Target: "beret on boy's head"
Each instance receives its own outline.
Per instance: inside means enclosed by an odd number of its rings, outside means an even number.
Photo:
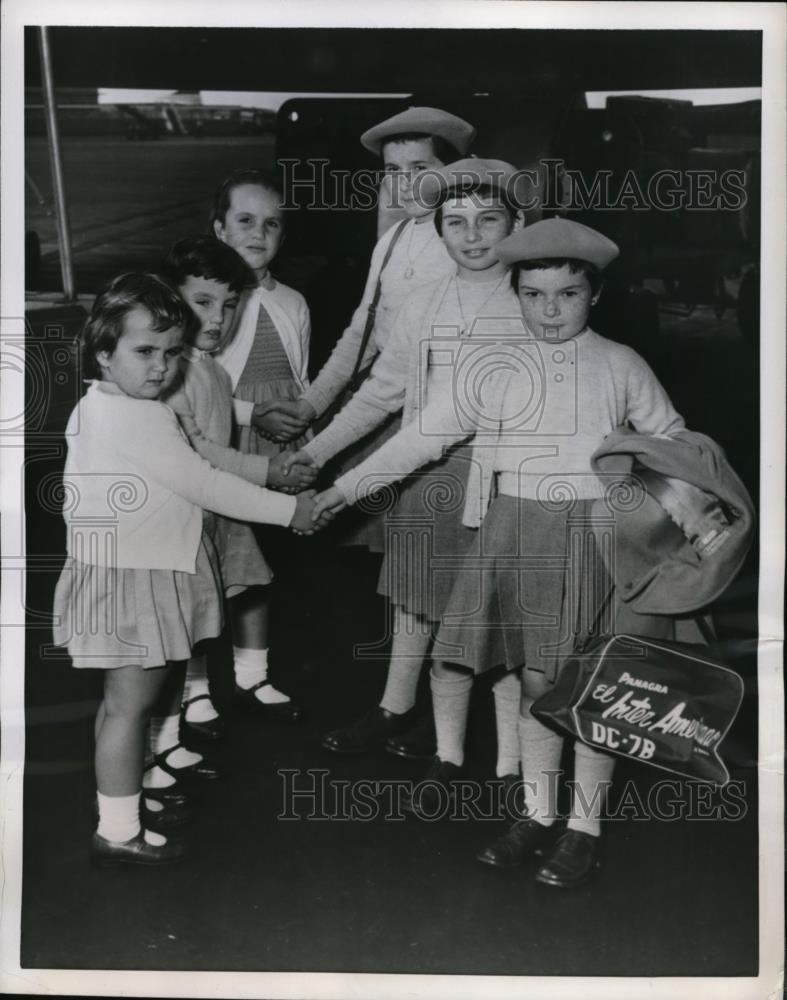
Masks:
[[[512,200],[511,193],[518,173],[516,168],[508,162],[494,159],[468,158],[459,160],[440,168],[426,170],[416,178],[413,189],[414,197],[425,207],[436,208],[457,191],[472,191],[481,186],[498,188]]]
[[[495,250],[500,260],[509,265],[522,261],[549,258],[572,258],[589,262],[601,270],[619,255],[619,248],[614,242],[591,228],[570,220],[559,218],[553,218],[535,223],[514,233],[496,245]]]
[[[409,133],[422,133],[441,137],[461,153],[466,153],[476,134],[476,129],[466,121],[450,113],[432,107],[411,107],[406,110],[372,127],[362,134],[360,141],[365,148],[378,155],[382,153],[382,145],[389,137]]]

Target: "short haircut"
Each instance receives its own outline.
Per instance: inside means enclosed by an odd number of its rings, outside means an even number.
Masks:
[[[152,328],[159,333],[174,327],[182,328],[185,334],[190,333],[195,320],[194,314],[175,289],[168,281],[158,275],[147,273],[124,273],[114,278],[103,292],[99,294],[94,303],[90,314],[78,338],[83,378],[101,378],[101,369],[95,357],[100,352],[113,354],[123,333],[126,316],[136,308],[143,308],[149,312],[152,318]]]
[[[569,269],[570,273],[583,275],[588,281],[593,296],[602,288],[603,278],[601,270],[591,262],[571,257],[554,257],[520,261],[513,264],[511,270],[511,283],[514,291],[518,292],[520,276],[523,271],[560,269],[566,265]]]
[[[436,210],[433,222],[438,233],[442,238],[442,224],[443,208],[446,200],[470,194],[476,194],[480,199],[493,198],[499,201],[508,213],[512,221],[516,218],[519,208],[510,198],[504,186],[477,183],[472,178],[468,177],[458,185],[451,188],[447,196]]]
[[[247,169],[243,168],[235,171],[225,178],[216,190],[210,220],[211,232],[214,223],[218,221],[222,226],[225,224],[227,212],[230,206],[232,193],[235,188],[245,185],[258,186],[275,194],[278,198],[283,216],[287,213],[283,210],[284,198],[282,187],[278,178],[274,173],[256,169]]]
[[[162,266],[162,274],[176,287],[181,286],[189,276],[211,279],[228,286],[231,291],[239,293],[256,284],[255,276],[252,270],[237,252],[214,236],[201,235],[181,239],[172,246]]]
[[[381,154],[384,154],[385,147],[389,144],[415,141],[430,140],[434,156],[444,164],[448,164],[460,159],[461,155],[453,145],[442,137],[428,133],[420,132],[406,132],[385,137],[381,142]]]

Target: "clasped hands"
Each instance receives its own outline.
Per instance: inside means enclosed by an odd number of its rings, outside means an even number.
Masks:
[[[252,413],[251,424],[260,435],[278,443],[284,443],[302,435],[316,416],[316,410],[305,400],[276,399],[262,404],[255,404]]]
[[[311,535],[327,526],[341,510],[348,506],[344,496],[334,485],[318,493],[313,488],[298,494],[295,512],[289,526],[297,535]],[[286,477],[293,474],[293,470],[312,469],[316,478],[318,470],[310,455],[304,451],[293,452],[287,454],[282,464],[282,474]]]

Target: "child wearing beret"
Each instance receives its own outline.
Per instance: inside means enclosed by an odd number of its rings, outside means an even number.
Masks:
[[[458,407],[456,384],[434,398],[420,416],[433,432],[425,436],[410,424],[367,461],[336,481],[332,489],[318,498],[314,514],[362,499],[370,471],[402,477],[473,433],[474,481],[469,480],[463,522],[480,527],[480,561],[473,551],[464,557],[443,613],[436,643],[453,651],[449,666],[458,678],[501,666],[522,676],[519,736],[526,814],[477,856],[482,863],[511,868],[545,852],[535,876],[538,882],[553,887],[573,887],[585,882],[599,865],[600,814],[614,767],[613,759],[579,742],[575,743],[573,799],[568,825],[556,835],[556,788],[564,739],[532,716],[529,708],[552,684],[580,634],[589,632],[602,618],[612,587],[601,553],[602,539],[592,505],[605,496],[606,484],[592,471],[591,457],[609,433],[627,423],[644,434],[673,435],[685,426],[651,369],[631,348],[608,340],[587,327],[589,311],[600,295],[602,269],[618,255],[618,247],[600,233],[567,219],[550,219],[519,230],[496,246],[499,258],[511,266],[511,281],[520,303],[523,323],[516,342],[504,338],[488,347],[490,377],[475,395],[477,409],[468,419],[468,406]],[[437,721],[438,755],[428,775],[448,785],[458,773],[454,729]]]

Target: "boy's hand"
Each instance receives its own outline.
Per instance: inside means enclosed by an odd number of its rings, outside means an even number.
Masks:
[[[289,493],[297,493],[308,487],[315,481],[319,471],[314,464],[293,463],[289,461],[290,453],[282,452],[270,459],[267,487]],[[287,462],[285,471],[285,461]]]
[[[317,492],[313,490],[308,490],[299,494],[297,498],[295,511],[289,527],[293,532],[300,535],[309,534],[313,534],[316,529],[312,519],[315,504],[314,499]]]
[[[317,495],[312,514],[312,519],[315,528],[322,529],[343,509],[347,506],[347,502],[343,494],[335,487],[331,487]]]

